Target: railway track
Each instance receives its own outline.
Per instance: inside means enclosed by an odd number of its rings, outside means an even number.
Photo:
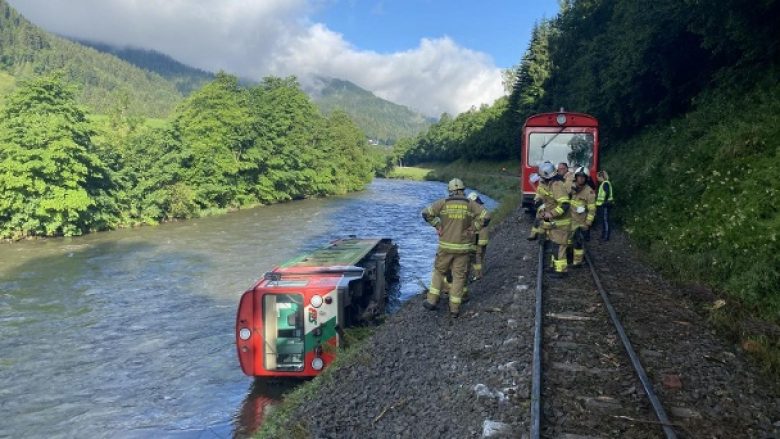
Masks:
[[[547,437],[552,438],[677,438],[676,434],[609,300],[609,295],[603,288],[589,254],[586,254],[586,264],[581,268],[570,268],[566,279],[545,279],[543,261],[549,257],[540,244],[537,274],[535,325],[531,404],[531,438]]]

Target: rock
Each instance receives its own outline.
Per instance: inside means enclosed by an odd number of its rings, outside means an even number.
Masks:
[[[701,414],[694,410],[688,408],[682,407],[671,407],[670,410],[671,415],[678,418],[697,418],[701,417]]]
[[[498,421],[486,420],[483,423],[482,438],[492,437],[504,433],[509,433],[509,425]]]
[[[623,408],[619,401],[613,398],[605,396],[600,396],[598,397],[581,397],[586,407],[593,410],[610,411],[617,410]]]
[[[664,388],[672,390],[678,390],[682,388],[682,384],[680,376],[676,374],[664,374],[662,378],[662,384]]]

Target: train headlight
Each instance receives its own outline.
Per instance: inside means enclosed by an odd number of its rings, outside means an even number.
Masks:
[[[323,298],[319,295],[314,295],[313,297],[312,295],[310,302],[313,307],[318,308],[322,305],[323,301]]]
[[[317,370],[317,371],[321,370],[324,366],[324,362],[321,358],[317,357],[315,357],[312,361],[311,365],[313,369]]]
[[[242,340],[247,340],[250,338],[251,334],[251,330],[247,328],[241,328],[239,332],[239,338]]]
[[[565,114],[558,114],[556,118],[556,122],[560,125],[564,125],[566,123],[567,119]]]

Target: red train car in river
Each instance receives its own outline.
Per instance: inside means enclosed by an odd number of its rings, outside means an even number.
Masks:
[[[537,114],[528,118],[523,127],[521,145],[521,176],[522,206],[531,208],[537,186],[532,181],[531,176],[536,173],[538,165],[548,160],[556,165],[562,162],[568,163],[570,169],[576,166],[585,166],[590,170],[590,174],[595,183],[599,159],[599,147],[598,122],[596,118],[587,114],[563,111]]]
[[[238,356],[242,371],[247,375],[258,377],[304,377],[318,375],[333,359],[342,341],[343,328],[373,320],[384,312],[389,290],[398,280],[398,247],[389,239],[361,239],[352,237],[335,241],[324,247],[289,261],[266,274],[242,295],[239,303],[235,331]]]

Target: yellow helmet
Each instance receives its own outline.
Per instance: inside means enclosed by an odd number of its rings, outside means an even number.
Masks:
[[[448,191],[452,192],[455,191],[460,190],[464,190],[465,186],[463,182],[458,178],[453,178],[448,184]]]

